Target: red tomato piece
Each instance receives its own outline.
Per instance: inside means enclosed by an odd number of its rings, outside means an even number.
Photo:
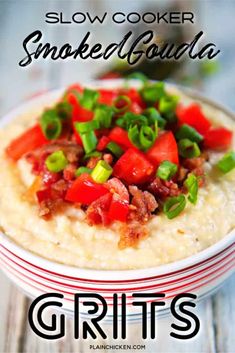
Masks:
[[[113,174],[118,178],[122,179],[129,184],[140,184],[145,182],[149,180],[149,178],[153,172],[154,168],[152,164],[147,160],[145,155],[141,152],[135,149],[129,148],[120,158],[116,163],[113,170]]]
[[[121,199],[120,198],[119,196],[114,194],[112,199],[108,214],[109,219],[115,221],[126,222],[129,210],[129,204]]]
[[[11,142],[6,149],[6,155],[15,161],[16,161],[22,157],[25,153],[32,151],[39,147],[40,147],[48,142],[43,133],[39,124],[37,124],[27,130],[22,134]]]
[[[109,72],[104,74],[99,78],[104,80],[107,79],[113,79],[120,78],[122,77],[120,73],[114,72]]]
[[[102,136],[97,145],[96,149],[99,151],[103,151],[106,147],[107,145],[110,141],[109,137],[105,136]]]
[[[100,93],[98,100],[99,103],[111,106],[112,105],[114,100],[118,95],[118,94],[117,90],[99,89],[99,93]]]
[[[69,92],[74,91],[78,91],[76,92],[81,93],[85,90],[84,89],[80,84],[76,83],[71,85],[70,85],[67,90]]]
[[[211,125],[210,121],[205,117],[199,105],[198,105],[194,103],[186,107],[184,107],[180,105],[177,106],[176,111],[177,116],[179,120],[180,125],[185,124],[187,124],[191,126],[196,129],[199,133],[203,135],[210,129]]]
[[[78,104],[76,105],[74,105],[72,111],[72,121],[75,122],[84,122],[92,120],[94,115],[94,112],[87,109],[83,107]]]
[[[110,224],[110,219],[108,213],[112,199],[112,195],[111,193],[107,193],[91,203],[87,210],[87,218],[90,224],[94,225],[95,224],[101,224],[106,225]]]
[[[125,92],[125,96],[126,94],[130,99],[132,103],[136,103],[139,107],[143,109],[146,108],[146,105],[142,99],[140,94],[139,94],[138,90],[134,88],[130,88],[129,90]]]
[[[222,127],[217,127],[219,128],[213,128],[211,129],[205,134],[204,139],[204,146],[207,148],[213,149],[224,150],[228,149],[232,142],[233,135],[232,131]]]
[[[92,179],[90,175],[85,173],[81,175],[73,182],[73,183],[66,193],[65,200],[73,202],[77,202],[85,205],[89,205],[100,197],[110,192],[107,188],[100,184],[95,183]]]
[[[47,189],[40,190],[36,192],[36,196],[39,203],[43,202],[43,201],[51,199],[51,189],[49,188],[45,188]]]
[[[141,114],[143,110],[139,104],[135,102],[132,102],[130,106],[129,111],[135,114]]]
[[[153,146],[147,151],[146,155],[150,161],[154,164],[155,167],[158,167],[160,163],[166,160],[176,164],[179,164],[178,148],[174,135],[171,131],[167,131],[158,137],[155,142]]]
[[[110,131],[109,136],[110,140],[117,143],[118,144],[125,150],[129,148],[135,148],[135,147],[130,140],[129,140],[127,131],[118,126],[116,126]]]

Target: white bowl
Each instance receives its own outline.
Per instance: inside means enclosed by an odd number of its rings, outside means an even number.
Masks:
[[[178,293],[192,293],[197,295],[197,301],[202,299],[216,291],[223,282],[234,272],[235,262],[234,254],[235,236],[235,229],[221,240],[212,246],[192,256],[176,262],[152,268],[133,270],[114,270],[110,271],[102,270],[93,270],[73,267],[47,260],[24,249],[4,234],[0,232],[0,261],[2,269],[10,279],[30,297],[35,298],[44,293],[55,292],[63,294],[63,310],[69,314],[73,315],[74,293],[97,293],[102,295],[108,303],[108,314],[107,319],[112,319],[112,298],[114,292],[118,294],[125,293],[127,297],[127,310],[128,320],[132,321],[141,319],[141,311],[139,307],[132,306],[133,299],[132,294],[138,292],[143,293],[165,293],[166,306],[158,308],[159,317],[168,314],[171,301]],[[5,125],[11,120],[36,106],[44,105],[60,96],[64,89],[50,92],[35,98],[15,109],[1,120],[1,125]],[[233,114],[209,100],[202,97],[190,90],[180,87],[185,93],[224,111],[234,120]],[[98,86],[111,87],[123,84],[121,80],[111,80],[103,82],[98,82]],[[82,316],[87,316],[87,309],[83,307],[81,311]]]

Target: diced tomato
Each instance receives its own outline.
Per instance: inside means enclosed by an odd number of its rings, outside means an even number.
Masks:
[[[82,140],[79,133],[77,131],[73,123],[73,128],[75,139],[78,145],[79,144],[81,146],[83,146]]]
[[[147,151],[146,155],[150,161],[154,164],[155,167],[158,167],[160,163],[166,160],[176,164],[179,164],[178,148],[174,135],[171,131],[167,131],[158,137],[155,142],[153,146]]]
[[[45,186],[49,186],[54,183],[58,181],[59,180],[61,176],[60,177],[60,173],[54,173],[47,170],[43,173],[42,180],[42,181]]]
[[[129,184],[138,184],[143,183],[149,180],[149,178],[153,172],[154,168],[152,164],[148,161],[143,153],[135,149],[130,148],[124,153],[116,163],[114,167],[113,172],[114,176],[123,180]]]
[[[45,188],[47,189],[40,190],[36,192],[36,196],[39,203],[43,202],[43,201],[51,199],[51,189],[49,188]]]
[[[194,103],[186,107],[181,106],[183,105],[178,105],[176,109],[176,113],[179,120],[180,125],[185,124],[187,124],[191,126],[197,130],[197,131],[203,135],[210,129],[211,125],[210,121],[206,118],[201,109],[200,106]]]
[[[108,214],[109,212],[110,205],[112,200],[112,195],[111,193],[107,193],[91,203],[87,210],[87,218],[89,222],[91,225],[100,224],[106,225],[110,224],[111,219],[110,219]]]
[[[114,178],[109,179],[106,183],[107,188],[113,193],[119,195],[120,199],[123,201],[127,203],[129,203],[129,194],[127,189],[123,183],[117,178],[113,177]]]
[[[110,141],[109,137],[105,136],[102,136],[97,145],[96,149],[99,151],[103,151],[106,147],[107,145]]]
[[[125,95],[127,95],[130,99],[132,103],[135,103],[142,109],[146,108],[146,106],[139,93],[137,89],[133,88],[128,89],[130,90],[125,91]]]
[[[109,216],[110,220],[117,221],[126,222],[129,210],[129,204],[125,201],[122,200],[118,195],[114,194],[112,199],[108,214],[108,218]]]
[[[116,126],[110,131],[109,136],[110,140],[117,143],[118,144],[125,150],[129,148],[135,148],[135,147],[130,140],[129,140],[127,131],[118,126]]]
[[[109,72],[104,74],[99,78],[102,79],[113,79],[120,78],[122,77],[120,73],[114,72]]]
[[[204,139],[204,145],[206,148],[222,150],[225,150],[229,148],[232,142],[233,135],[232,131],[222,127],[217,127],[219,128],[213,128],[211,129],[205,134]]]
[[[39,124],[37,124],[27,130],[22,134],[11,142],[6,149],[6,153],[8,157],[12,158],[15,162],[16,161],[20,158],[26,153],[34,150],[39,147],[40,147],[48,142],[43,133]]]
[[[78,104],[76,105],[74,105],[72,111],[72,122],[84,122],[92,120],[94,115],[94,112],[87,109]]]
[[[134,102],[132,102],[129,108],[129,112],[130,111],[135,114],[141,114],[143,110],[138,103]]]
[[[98,101],[99,103],[111,106],[112,105],[114,100],[118,95],[118,94],[117,90],[99,89],[100,97],[99,95]]]
[[[68,190],[65,197],[66,201],[77,202],[85,205],[89,205],[100,197],[110,192],[109,191],[109,190],[101,184],[98,184],[94,182],[89,174],[83,174],[81,175],[76,179]]]
[[[81,93],[85,90],[84,89],[80,84],[76,83],[71,85],[70,85],[67,90],[69,92],[74,91],[78,91],[76,92]]]

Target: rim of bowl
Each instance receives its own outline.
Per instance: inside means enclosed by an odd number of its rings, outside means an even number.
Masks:
[[[78,267],[57,262],[43,257],[26,249],[7,235],[0,231],[0,244],[8,246],[20,257],[44,270],[48,270],[59,275],[65,275],[69,277],[76,277],[87,279],[94,279],[105,282],[109,280],[118,281],[120,275],[121,280],[128,280],[152,277],[164,274],[177,272],[181,269],[183,270],[208,259],[222,251],[227,247],[235,243],[235,229],[234,229],[216,243],[201,251],[188,257],[169,263],[157,266],[137,269],[116,269],[112,270],[85,268]],[[12,110],[0,119],[0,127],[4,126],[13,119],[20,115],[24,112],[48,103],[48,97],[50,100],[57,99],[66,88],[62,88],[51,90],[30,99],[24,102]],[[166,82],[167,87],[177,88],[183,93],[190,97],[203,102],[223,112],[235,121],[235,114],[221,104],[219,104],[197,92],[196,90],[179,85]],[[121,86],[125,80],[121,79],[112,79],[103,81],[96,80],[84,82],[84,86],[109,88]],[[140,84],[134,80],[130,80],[130,86],[138,87]]]

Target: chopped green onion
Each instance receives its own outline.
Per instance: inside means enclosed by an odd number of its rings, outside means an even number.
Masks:
[[[182,157],[187,158],[192,158],[200,156],[200,149],[197,143],[192,141],[188,139],[183,139],[179,141],[178,145],[179,149],[179,153]]]
[[[94,111],[94,120],[97,121],[98,121],[100,129],[101,128],[108,128],[111,126],[113,114],[114,112],[113,108],[102,104],[100,104]]]
[[[86,173],[90,174],[92,171],[93,170],[87,167],[82,167],[84,166],[80,167],[75,171],[75,176],[78,177],[82,174]]]
[[[113,169],[112,168],[108,163],[103,160],[100,160],[92,171],[91,176],[96,183],[102,183],[106,182],[112,173]]]
[[[130,74],[125,78],[130,79],[135,79],[140,81],[144,83],[146,83],[148,81],[148,77],[144,74],[141,72],[135,72]]]
[[[55,107],[58,114],[60,118],[60,119],[64,120],[68,118],[69,117],[70,117],[72,110],[72,105],[65,101],[60,101],[62,102],[57,103],[56,107]]]
[[[134,145],[138,147],[139,148],[140,148],[139,139],[139,130],[137,125],[133,125],[135,126],[131,126],[128,131],[128,137]]]
[[[93,151],[96,147],[97,143],[97,139],[94,131],[90,131],[82,134],[80,134],[83,144],[84,149],[86,153],[89,153]]]
[[[156,139],[158,133],[158,129],[157,122],[155,122],[154,131],[150,126],[146,126],[142,125],[139,129],[137,125],[131,126],[128,131],[128,136],[131,141],[135,146],[144,151],[145,151],[151,147],[154,143]]]
[[[106,147],[109,151],[110,151],[118,158],[124,153],[123,149],[117,144],[116,143],[111,141],[111,142],[108,143]]]
[[[191,203],[196,204],[197,200],[198,190],[198,179],[194,174],[190,174],[185,181],[184,184],[186,187],[189,193],[188,199]]]
[[[92,131],[99,128],[99,124],[97,120],[90,120],[92,121],[82,122],[75,122],[75,127],[76,129],[80,134],[85,133],[91,131]]]
[[[54,172],[57,173],[61,171],[65,168],[68,163],[68,161],[62,150],[58,150],[60,151],[57,151],[48,156],[45,162],[47,168],[50,172]]]
[[[102,155],[102,153],[98,151],[94,151],[86,154],[85,155],[83,158],[84,161],[92,157],[101,157]]]
[[[178,167],[177,165],[171,162],[166,160],[167,161],[163,161],[159,166],[156,175],[160,178],[164,180],[169,180],[176,174]]]
[[[166,124],[166,120],[163,118],[161,116],[157,110],[157,109],[153,107],[148,107],[143,113],[143,115],[147,117],[149,121],[149,125],[151,125],[155,123],[157,121],[159,128],[164,128]]]
[[[177,132],[176,135],[175,135],[178,140],[186,138],[194,142],[199,143],[203,140],[203,136],[199,133],[198,134],[197,130],[190,126],[186,124],[183,124]]]
[[[152,105],[156,103],[159,99],[165,95],[165,91],[164,84],[163,82],[157,82],[157,83],[144,86],[140,91],[140,93],[143,99],[148,105]]]
[[[146,150],[150,148],[154,143],[156,139],[157,135],[157,130],[158,132],[157,126],[157,122],[156,122],[155,128],[155,132],[151,127],[147,126],[142,126],[140,129],[139,140],[141,147],[141,149],[145,151]]]
[[[80,104],[85,108],[89,110],[93,110],[94,107],[97,102],[99,96],[99,92],[95,90],[87,89],[88,88],[84,89],[84,90],[82,95],[80,95],[79,100]]]
[[[131,103],[131,101],[129,97],[124,95],[121,95],[117,97],[114,101],[114,105],[116,112],[120,113],[125,111],[128,110],[129,107]]]
[[[166,95],[162,97],[161,97],[159,101],[159,109],[160,113],[165,114],[173,113],[174,112],[179,99],[179,97],[175,95]]]
[[[219,169],[219,170],[225,174],[229,172],[233,169],[235,168],[235,152],[233,151],[226,153],[219,161],[217,164],[217,166]]]
[[[181,195],[174,197],[168,198],[164,204],[163,209],[163,211],[168,218],[168,219],[172,219],[179,215],[184,209],[186,205],[186,199],[184,195],[182,193]]]
[[[146,116],[139,114],[135,114],[131,112],[126,112],[122,117],[116,120],[116,124],[121,127],[127,130],[132,126],[137,125],[137,126],[148,125],[148,120]]]
[[[62,124],[58,115],[54,109],[48,109],[50,110],[46,110],[42,115],[40,119],[40,125],[42,129],[43,133],[48,140],[50,140],[57,139],[60,135],[62,131]]]

